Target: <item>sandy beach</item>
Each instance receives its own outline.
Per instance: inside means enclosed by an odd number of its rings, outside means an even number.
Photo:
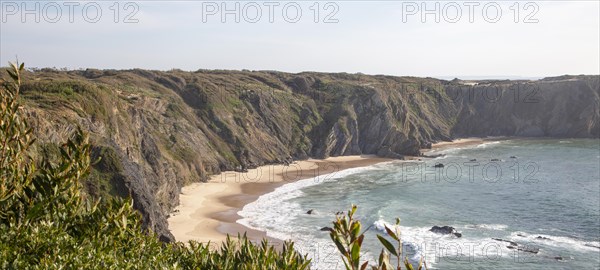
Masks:
[[[270,192],[282,185],[296,181],[323,175],[346,169],[371,165],[393,160],[374,156],[344,156],[342,157],[333,157],[322,160],[312,159],[294,162],[288,166],[282,165],[268,165],[248,170],[248,172],[235,172],[229,171],[213,176],[205,183],[195,183],[182,188],[180,196],[180,205],[174,209],[168,221],[170,230],[177,241],[186,242],[190,240],[201,242],[209,242],[217,244],[225,240],[227,234],[234,236],[246,232],[249,238],[253,240],[259,240],[266,237],[266,233],[248,228],[235,222],[241,218],[237,213],[247,204],[254,201],[260,196]],[[457,139],[452,142],[441,142],[433,145],[431,149],[436,149],[469,145],[483,143],[483,139],[475,138]]]
[[[237,213],[248,203],[255,201],[260,196],[270,192],[282,185],[296,181],[323,175],[350,168],[367,166],[391,160],[391,159],[372,156],[344,156],[342,157],[333,157],[322,160],[312,159],[294,162],[288,166],[282,165],[268,165],[248,170],[248,172],[235,172],[229,171],[213,176],[205,183],[195,183],[182,188],[180,196],[180,205],[175,208],[168,220],[169,228],[177,241],[186,242],[190,240],[205,242],[219,243],[226,239],[226,234],[234,235],[246,233],[251,240],[259,240],[266,237],[266,233],[248,228],[235,222],[241,217]]]

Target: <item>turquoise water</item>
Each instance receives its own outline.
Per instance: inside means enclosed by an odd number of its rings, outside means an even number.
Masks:
[[[439,150],[430,154],[443,153],[445,157],[412,162],[396,161],[342,171],[315,179],[308,179],[286,185],[248,205],[239,213],[245,218],[240,223],[267,231],[268,235],[281,239],[291,239],[296,242],[300,251],[311,256],[315,269],[343,269],[338,254],[329,239],[328,233],[318,230],[324,226],[330,226],[336,212],[346,210],[353,204],[360,206],[357,215],[364,227],[374,225],[366,234],[363,258],[374,261],[381,249],[374,234],[385,234],[380,230],[383,224],[393,223],[396,217],[400,218],[405,253],[413,262],[424,256],[431,269],[592,269],[600,269],[600,141],[591,139],[547,140],[518,139],[493,142],[457,148]],[[428,232],[433,225],[454,227],[464,235],[460,238]],[[507,249],[508,243],[491,239],[499,238],[516,242],[522,247],[540,250],[537,254]],[[445,168],[433,168],[435,163],[443,163]],[[310,208],[316,212],[310,216],[304,213]]]

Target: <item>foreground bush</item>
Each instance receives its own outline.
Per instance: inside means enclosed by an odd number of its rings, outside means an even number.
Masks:
[[[341,254],[344,265],[347,270],[366,270],[369,266],[369,261],[361,262],[361,250],[366,231],[371,227],[363,230],[360,222],[353,217],[358,207],[353,205],[346,215],[337,215],[332,228],[330,228],[330,237]],[[383,246],[376,265],[370,265],[371,270],[401,270],[403,265],[408,270],[413,270],[414,268],[407,258],[402,256],[402,248],[401,233],[399,229],[400,220],[396,218],[396,224],[391,228],[385,225],[386,234],[395,241],[397,245],[395,246],[383,236],[378,234],[377,238]],[[423,257],[416,268],[419,270],[428,270]],[[390,254],[396,258],[395,263],[391,261]]]
[[[187,245],[180,243],[161,243],[151,232],[142,231],[139,214],[132,208],[132,202],[114,198],[103,201],[91,201],[82,197],[80,183],[90,172],[90,144],[85,133],[79,130],[65,143],[60,147],[60,159],[50,161],[45,156],[34,160],[28,148],[36,142],[19,101],[19,92],[21,85],[21,72],[25,66],[12,64],[8,71],[11,80],[1,82],[0,99],[0,269],[308,269],[309,261],[294,250],[292,243],[286,242],[280,251],[276,250],[265,241],[256,246],[243,235],[236,240],[229,239],[217,250],[210,250],[209,245],[192,242]]]
[[[8,71],[10,81],[1,81],[0,100],[0,269],[249,269],[308,269],[310,261],[295,251],[291,242],[285,242],[281,250],[277,250],[265,240],[258,245],[239,235],[234,241],[230,237],[216,250],[212,250],[209,244],[203,244],[192,241],[187,244],[160,242],[155,235],[142,229],[139,214],[134,210],[132,201],[113,198],[103,201],[94,201],[82,195],[80,183],[90,172],[90,145],[87,135],[79,128],[66,143],[59,147],[61,153],[56,161],[44,156],[33,158],[29,149],[35,141],[19,100],[22,65],[11,65]],[[365,230],[361,231],[361,223],[353,217],[356,210],[355,206],[345,215],[338,215],[329,234],[341,254],[346,269],[361,270],[368,268],[370,263],[359,260]],[[383,236],[377,235],[385,249],[381,252],[377,265],[372,265],[371,269],[414,269],[407,259],[402,257],[402,246],[399,232],[396,225],[393,230],[386,227],[387,234],[398,243],[396,247]],[[422,260],[417,269],[427,269]],[[395,267],[390,259],[390,254],[396,257]]]

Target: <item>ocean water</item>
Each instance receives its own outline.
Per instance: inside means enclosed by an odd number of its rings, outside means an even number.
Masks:
[[[394,161],[361,168],[355,168],[287,184],[249,204],[239,213],[243,218],[240,224],[267,231],[267,235],[280,239],[294,239],[298,250],[313,259],[313,269],[344,269],[339,256],[328,234],[318,229],[330,225],[337,211],[349,210],[351,203],[359,206],[356,216],[362,223],[364,228],[373,225],[366,233],[362,257],[374,263],[382,247],[376,239],[376,234],[386,235],[382,230],[384,224],[393,224],[396,217],[401,219],[400,229],[404,243],[404,253],[413,263],[424,257],[429,269],[600,269],[600,141],[596,139],[576,139],[552,140],[515,139],[439,150],[428,154],[445,154],[445,156],[421,161]],[[463,234],[461,238],[429,232],[433,225],[454,227]],[[537,254],[507,248],[511,244],[491,239],[498,238],[516,242],[520,247],[540,250]],[[443,163],[445,168],[433,168],[436,163]],[[305,214],[308,209],[315,209],[312,215]]]

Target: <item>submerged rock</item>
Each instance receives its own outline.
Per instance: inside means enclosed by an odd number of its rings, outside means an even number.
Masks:
[[[509,245],[511,246],[507,246],[507,248],[512,249],[516,249],[516,250],[525,252],[530,253],[536,254],[539,253],[539,248],[535,247],[519,246]]]
[[[510,249],[515,249],[519,251],[536,254],[539,252],[539,248],[520,245],[516,242],[509,240],[502,239],[498,238],[492,238],[492,239],[497,241],[506,242],[510,244],[510,245],[506,247]]]
[[[508,240],[497,238],[492,238],[492,239],[497,241],[506,242],[510,243],[511,246],[518,246],[518,244],[516,242]]]

